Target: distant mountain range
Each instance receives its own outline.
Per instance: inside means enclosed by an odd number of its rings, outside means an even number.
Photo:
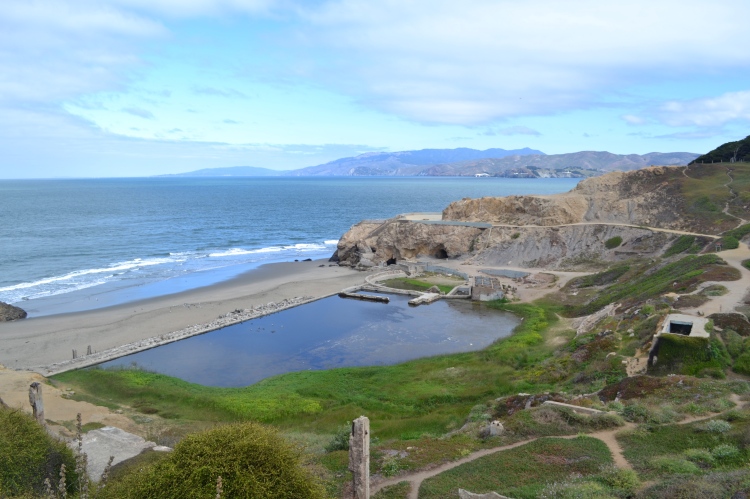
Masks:
[[[211,168],[197,170],[183,173],[158,175],[160,177],[209,177],[232,176],[278,176],[286,174],[287,171],[274,170],[260,167],[244,166],[237,166],[233,167]]]
[[[424,169],[437,164],[451,164],[456,162],[477,160],[491,158],[503,158],[508,156],[545,155],[540,151],[527,148],[515,150],[508,150],[497,148],[482,151],[468,148],[459,148],[455,149],[427,149],[415,151],[406,151],[389,153],[383,152],[366,153],[355,157],[344,158],[320,165],[300,169],[289,172],[290,175],[297,176],[323,175],[328,176],[409,176],[420,175]]]
[[[282,171],[246,166],[204,169],[190,172],[161,176],[200,177],[237,176],[473,176],[477,175],[511,177],[517,176],[530,177],[587,177],[614,170],[632,170],[651,165],[686,165],[697,158],[698,154],[682,152],[619,155],[607,152],[587,151],[565,154],[547,155],[540,151],[527,148],[512,150],[496,149],[479,150],[464,148],[451,149],[428,149],[413,151],[367,153],[353,157],[343,158],[320,165],[294,170]]]

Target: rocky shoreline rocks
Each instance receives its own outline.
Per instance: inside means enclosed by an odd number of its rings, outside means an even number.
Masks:
[[[23,319],[27,317],[27,312],[20,308],[0,301],[0,322],[13,321]]]

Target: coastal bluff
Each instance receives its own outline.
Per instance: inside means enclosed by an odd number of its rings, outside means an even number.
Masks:
[[[467,198],[452,203],[439,214],[419,214],[401,215],[385,221],[368,220],[355,225],[340,239],[335,256],[341,265],[360,269],[423,256],[437,258],[472,258],[472,263],[521,267],[569,268],[597,261],[620,261],[636,256],[650,257],[660,254],[668,244],[681,235],[694,235],[709,240],[737,225],[739,217],[750,218],[748,207],[738,204],[727,184],[732,178],[725,168],[718,165],[694,165],[689,167],[651,167],[629,172],[615,172],[581,181],[573,190],[562,194]],[[694,197],[697,185],[727,193],[724,198],[714,200]]]

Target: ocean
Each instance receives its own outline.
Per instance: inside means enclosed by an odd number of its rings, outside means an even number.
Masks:
[[[575,186],[579,179],[420,178],[279,178],[227,177],[219,178],[138,178],[110,179],[0,180],[0,301],[17,304],[34,316],[90,309],[217,283],[265,263],[330,257],[340,236],[359,220],[389,218],[400,213],[440,211],[452,201],[467,197],[500,196],[515,194],[549,194],[567,191]]]

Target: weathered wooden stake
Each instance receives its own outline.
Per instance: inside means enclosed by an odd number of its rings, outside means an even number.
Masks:
[[[76,349],[72,349],[72,358],[75,359],[77,358],[77,351]]]
[[[86,356],[87,355],[91,355],[92,353],[92,349],[90,345],[88,345],[87,350]]]
[[[29,392],[29,401],[31,405],[34,417],[41,426],[46,426],[46,420],[45,422],[42,394],[42,386],[39,382],[35,382],[30,385]]]
[[[353,499],[370,499],[370,494],[369,472],[370,450],[370,437],[369,418],[362,416],[352,421],[352,431],[349,441],[349,469],[353,474]]]

